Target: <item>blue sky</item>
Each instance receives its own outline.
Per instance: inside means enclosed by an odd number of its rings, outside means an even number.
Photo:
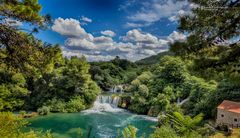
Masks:
[[[80,56],[84,55],[89,61],[110,60],[116,56],[134,61],[146,57],[159,53],[168,49],[168,44],[177,40],[184,40],[186,36],[176,31],[178,17],[188,13],[190,6],[186,1],[164,0],[46,0],[39,0],[39,3],[43,6],[41,14],[51,14],[54,23],[48,30],[42,31],[36,35],[39,39],[53,44],[57,43],[61,45],[63,50],[63,54],[68,57],[73,56]]]

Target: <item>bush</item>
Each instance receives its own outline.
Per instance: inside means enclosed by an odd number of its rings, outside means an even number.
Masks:
[[[46,106],[50,107],[50,111],[53,112],[67,112],[66,109],[66,104],[63,100],[59,100],[55,98],[51,100],[44,105],[48,105]]]
[[[50,108],[46,106],[42,106],[44,107],[39,108],[37,111],[39,115],[46,115],[50,113]]]
[[[161,127],[156,129],[153,134],[150,135],[150,138],[179,138],[179,136],[177,136],[176,132],[171,128],[167,126],[163,126]]]
[[[48,131],[45,133],[44,133],[37,131],[32,131],[26,132],[28,131],[22,131],[24,127],[26,127],[28,123],[26,120],[18,117],[9,112],[0,112],[0,137],[3,138],[52,138],[50,131]]]
[[[76,97],[72,97],[69,101],[66,102],[60,99],[57,99],[55,98],[51,100],[44,104],[47,105],[44,107],[48,107],[51,112],[79,112],[85,109],[86,107],[84,100],[79,96],[74,96]],[[41,109],[43,108],[39,108]],[[41,111],[43,110],[39,110]]]
[[[71,99],[69,99],[71,100],[67,102],[66,107],[67,112],[79,112],[85,109],[84,101],[83,100],[80,96],[77,96],[75,97]]]
[[[20,111],[19,114],[20,117],[24,117],[26,115],[26,111]]]

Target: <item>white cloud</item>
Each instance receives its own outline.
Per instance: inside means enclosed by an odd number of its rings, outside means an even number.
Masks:
[[[173,32],[169,35],[167,39],[168,39],[169,42],[172,43],[176,41],[180,41],[181,42],[186,40],[186,35],[185,35],[182,33],[180,33],[176,31]]]
[[[83,16],[82,16],[80,20],[86,22],[91,23],[92,21],[93,20],[87,17]]]
[[[167,45],[168,41],[161,39],[159,39],[155,36],[149,33],[146,33],[136,29],[134,29],[129,31],[128,31],[126,35],[126,36],[123,37],[123,40],[126,41],[132,42],[136,44],[137,46],[151,49],[155,48],[164,47]]]
[[[178,10],[179,11],[188,6],[188,2],[186,0],[182,1],[166,0],[168,1],[156,0],[150,0],[149,2],[145,2],[144,6],[138,11],[134,14],[129,16],[128,17],[129,20],[137,22],[141,21],[151,23],[158,21],[163,18],[169,18],[178,14]]]
[[[183,10],[179,10],[177,14],[168,18],[170,21],[175,22],[179,20],[180,18],[181,17],[189,13]]]
[[[138,42],[149,43],[155,43],[159,40],[158,39],[157,37],[152,35],[148,33],[141,32],[141,31],[137,29],[133,29],[133,30],[128,31],[126,35],[126,36],[123,37],[123,40],[126,41]]]
[[[94,53],[90,54],[84,54],[80,52],[82,51],[74,50],[63,49],[63,55],[68,58],[69,58],[73,56],[82,57],[82,56],[86,57],[88,61],[96,61],[96,59],[99,61],[107,61],[112,59],[116,56],[106,55],[101,55],[97,54],[95,55]]]
[[[63,54],[67,57],[73,56],[77,56],[81,57],[83,54],[89,61],[104,60],[109,60],[117,56],[134,61],[148,56],[157,54],[159,52],[164,51],[168,49],[167,45],[169,40],[160,39],[152,34],[144,32],[140,30],[136,29],[129,30],[125,35],[121,37],[120,42],[114,41],[111,36],[113,36],[113,32],[109,30],[104,31],[100,32],[104,35],[98,36],[94,36],[90,33],[89,33],[83,28],[81,26],[79,21],[74,19],[66,19],[58,18],[54,21],[54,25],[52,26],[52,30],[62,35],[67,37],[63,51]]]
[[[106,31],[101,31],[101,34],[104,35],[111,37],[114,37],[116,35],[115,32],[114,32],[110,30],[104,30]]]
[[[97,49],[96,45],[92,42],[86,39],[72,38],[68,38],[65,42],[65,46],[66,46],[73,49],[88,50]]]
[[[137,28],[142,27],[149,26],[153,23],[139,23],[127,22],[124,26],[124,27],[129,28]]]
[[[112,38],[104,36],[98,36],[100,37],[95,37],[94,39],[94,43],[100,44],[111,43],[113,42]]]
[[[80,37],[84,38],[88,36],[88,35],[84,29],[80,26],[80,22],[78,20],[70,18],[69,19],[57,18],[58,19],[55,19],[53,27],[52,25],[52,30],[59,33],[60,34],[64,36],[71,37]]]
[[[175,22],[178,21],[179,17],[178,19],[178,16],[174,15],[175,16],[172,16],[168,18],[171,22]]]
[[[144,49],[139,52],[143,53],[141,54],[152,55],[158,54],[153,50],[148,49]]]
[[[68,38],[65,43],[66,46],[73,49],[88,50],[103,50],[105,49],[113,46],[113,40],[109,37],[102,36],[98,37],[94,37],[93,39],[79,38]]]

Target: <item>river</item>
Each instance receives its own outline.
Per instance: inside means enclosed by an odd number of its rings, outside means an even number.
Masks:
[[[80,131],[82,131],[84,136],[90,135],[91,138],[114,138],[118,135],[118,131],[122,130],[125,127],[130,124],[135,126],[137,129],[137,134],[139,137],[143,135],[147,136],[153,132],[153,128],[156,124],[157,119],[146,116],[134,114],[122,109],[118,108],[117,105],[118,99],[108,95],[100,95],[95,102],[93,107],[91,109],[85,110],[79,113],[52,113],[46,116],[41,116],[34,118],[29,119],[30,124],[29,129],[47,131],[45,130],[50,130],[54,137],[59,138],[79,138]]]

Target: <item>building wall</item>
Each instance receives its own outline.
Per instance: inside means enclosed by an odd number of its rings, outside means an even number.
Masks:
[[[240,113],[236,113],[223,110],[222,109],[218,109],[217,112],[217,116],[216,125],[220,125],[222,124],[227,125],[231,127],[240,127]],[[234,120],[237,119],[237,121]]]

